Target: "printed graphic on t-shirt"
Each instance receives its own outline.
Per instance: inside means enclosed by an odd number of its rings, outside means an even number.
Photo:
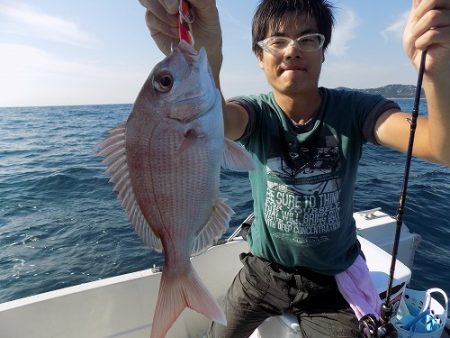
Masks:
[[[339,216],[340,206],[339,196],[341,187],[341,180],[338,174],[340,167],[340,160],[338,142],[332,135],[322,139],[320,143],[314,147],[305,147],[300,145],[289,149],[285,156],[272,158],[267,161],[267,170],[268,178],[265,207],[265,216],[268,227],[273,236],[289,243],[312,247],[328,240],[328,234],[340,228],[340,220]]]

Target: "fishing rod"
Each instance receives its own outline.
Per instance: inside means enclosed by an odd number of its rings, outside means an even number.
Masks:
[[[393,313],[393,309],[390,302],[396,262],[398,251],[402,224],[407,192],[412,155],[412,152],[417,124],[417,120],[419,113],[419,108],[421,93],[427,50],[423,50],[421,56],[413,109],[411,114],[410,125],[410,133],[406,157],[402,189],[400,194],[400,198],[396,217],[396,228],[391,261],[386,298],[381,307],[381,317],[379,321],[371,314],[365,316],[360,319],[360,331],[366,338],[397,338],[398,334],[394,326],[389,322]]]

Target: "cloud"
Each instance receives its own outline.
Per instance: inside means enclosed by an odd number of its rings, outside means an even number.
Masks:
[[[392,37],[397,38],[401,38],[408,19],[409,11],[406,11],[401,15],[393,22],[386,28],[381,32],[381,35],[387,40],[388,40]]]
[[[87,73],[93,70],[94,66],[60,58],[42,49],[26,45],[10,43],[0,43],[0,55],[2,55],[2,63],[0,63],[0,71],[4,74],[43,74],[51,75],[52,74],[59,74],[63,73],[68,74],[72,74]]]
[[[344,55],[349,48],[349,45],[352,39],[353,40],[355,36],[355,32],[359,25],[359,21],[357,15],[353,10],[349,9],[342,9],[342,11],[338,12],[338,16],[336,20],[336,25],[334,29],[332,40],[328,48],[328,53],[329,53],[335,56],[340,56]]]
[[[67,104],[118,102],[131,102],[145,79],[146,73],[137,69],[124,69],[117,66],[106,66],[98,62],[70,59],[54,54],[42,49],[22,44],[0,43],[0,54],[2,58],[0,65],[0,93],[0,106],[48,105]]]
[[[0,0],[0,18],[3,17],[0,26],[0,31],[7,33],[48,40],[78,46],[82,46],[86,47],[92,45],[95,39],[90,35],[82,30],[73,22],[54,16],[46,14],[23,3],[10,3]]]

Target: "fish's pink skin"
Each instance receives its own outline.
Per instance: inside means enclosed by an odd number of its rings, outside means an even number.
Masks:
[[[221,99],[209,72],[205,52],[197,54],[187,48],[185,51],[182,47],[176,49],[169,57],[156,66],[140,93],[126,124],[126,154],[132,188],[139,208],[153,231],[161,239],[165,260],[158,302],[152,328],[152,338],[163,337],[184,308],[193,304],[207,304],[205,308],[195,309],[204,313],[212,319],[223,322],[225,318],[220,308],[198,278],[190,262],[195,239],[210,219],[219,196],[219,178],[224,144]],[[173,74],[173,87],[170,92],[162,93],[156,92],[151,80],[158,74]],[[189,294],[200,299],[189,303]],[[174,304],[167,304],[168,300],[178,299]]]
[[[179,265],[185,265],[189,260],[192,247],[191,243],[205,225],[211,215],[213,206],[219,195],[220,166],[223,152],[223,123],[220,97],[214,86],[198,85],[208,79],[201,79],[192,71],[188,74],[187,66],[182,62],[183,54],[174,52],[166,61],[171,67],[177,67],[195,79],[175,79],[180,88],[190,88],[186,90],[173,88],[174,96],[159,99],[153,88],[147,88],[151,81],[147,81],[136,102],[126,126],[126,152],[132,186],[140,208],[155,234],[160,238],[165,249],[165,263],[169,268]],[[170,116],[182,117],[185,121],[175,119]],[[202,66],[207,67],[206,58]],[[202,73],[209,74],[204,69]]]

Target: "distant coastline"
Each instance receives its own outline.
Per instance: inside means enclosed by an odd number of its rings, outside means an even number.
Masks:
[[[390,84],[381,87],[373,88],[367,88],[363,89],[344,87],[338,87],[335,89],[340,89],[355,90],[371,94],[378,94],[388,99],[413,99],[415,96],[416,85]],[[61,104],[51,105],[47,104],[29,105],[12,105],[0,106],[0,108],[30,108],[57,107],[67,107],[74,106],[72,107],[85,106],[106,106],[127,105],[131,105],[134,103],[131,102],[127,103],[101,103],[69,104]],[[424,89],[422,89],[421,99],[425,99]]]
[[[390,99],[397,99],[414,98],[415,96],[416,86],[414,85],[391,84],[380,87],[375,88],[359,89],[354,89],[365,93],[372,94],[378,94]],[[336,89],[351,89],[346,87],[339,87]],[[425,98],[424,92],[422,88],[422,93],[421,98]]]

